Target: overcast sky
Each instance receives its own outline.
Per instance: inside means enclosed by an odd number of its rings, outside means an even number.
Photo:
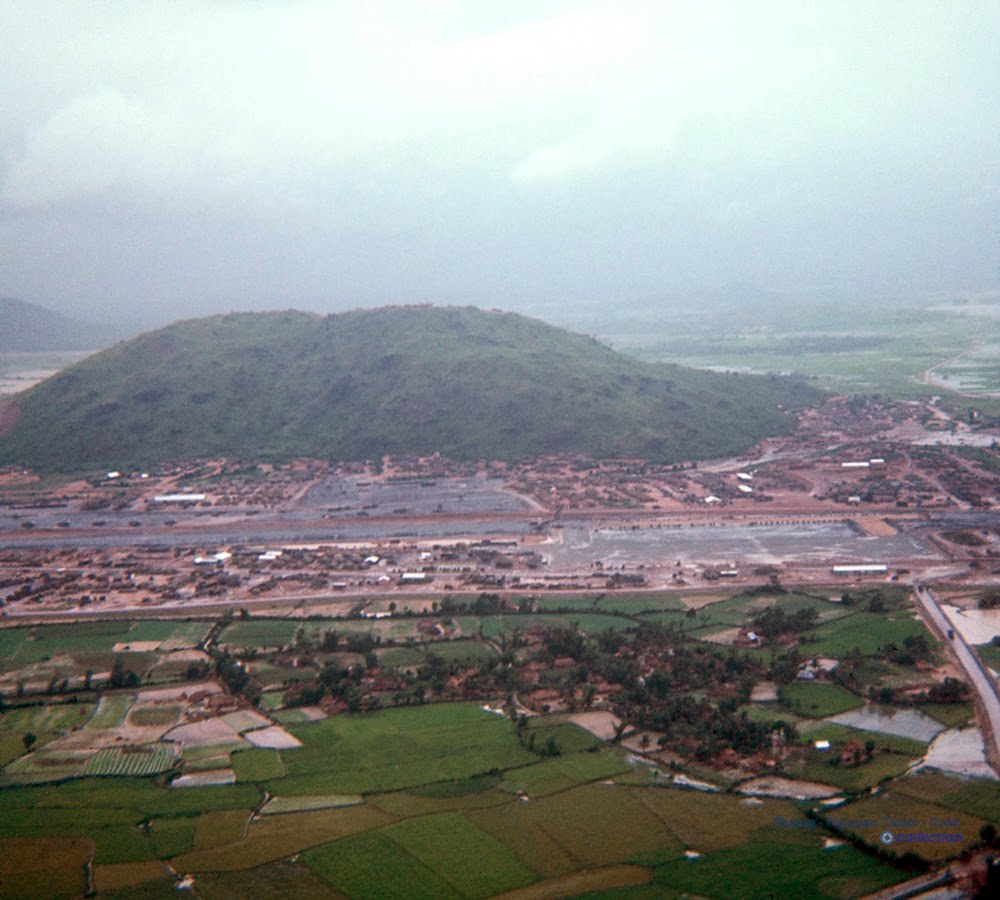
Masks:
[[[669,0],[594,2],[587,0],[331,0],[2,0],[0,35],[0,293],[83,315],[139,315],[148,322],[229,309],[296,307],[323,311],[388,302],[465,302],[516,309],[598,301],[622,307],[655,296],[711,290],[734,280],[794,293],[834,284],[864,293],[987,290],[1000,279],[1000,0],[827,0]]]

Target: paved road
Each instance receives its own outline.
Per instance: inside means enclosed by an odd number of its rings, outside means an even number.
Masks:
[[[917,601],[928,617],[947,642],[979,700],[987,720],[984,725],[989,762],[1000,775],[1000,696],[997,683],[982,666],[974,653],[940,608],[936,599],[929,590],[920,585],[915,585]],[[947,637],[950,631],[952,638]]]

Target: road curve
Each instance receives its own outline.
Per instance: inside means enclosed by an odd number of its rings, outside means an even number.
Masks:
[[[918,584],[914,586],[917,603],[951,650],[978,698],[980,708],[987,719],[982,724],[986,741],[988,762],[1000,775],[1000,696],[997,684],[985,669],[959,632],[948,619],[929,590]]]

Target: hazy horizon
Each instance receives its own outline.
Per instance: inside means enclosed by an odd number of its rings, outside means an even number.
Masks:
[[[996,291],[1000,275],[1000,69],[995,62],[1000,3],[649,3],[565,2],[485,4],[380,2],[110,2],[99,4],[13,0],[6,7],[0,117],[0,293],[86,319],[122,318],[148,324],[236,309],[297,308],[321,312],[387,303],[472,304],[538,313],[575,304],[617,311],[659,297],[700,296],[736,282],[795,295],[897,296]]]

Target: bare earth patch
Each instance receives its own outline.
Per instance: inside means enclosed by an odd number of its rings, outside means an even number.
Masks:
[[[299,740],[279,726],[272,726],[267,728],[247,732],[242,736],[256,747],[274,749],[290,749],[303,746]]]
[[[769,776],[753,779],[742,784],[736,789],[738,793],[754,796],[762,796],[801,799],[821,799],[833,796],[839,793],[838,788],[820,783],[794,780]]]
[[[119,642],[114,644],[112,649],[114,653],[120,653],[129,652],[140,653],[153,652],[159,649],[161,641],[135,641],[133,642]]]
[[[617,727],[621,724],[619,719],[610,712],[593,711],[576,714],[570,717],[570,721],[586,730],[601,740],[610,740],[614,738]]]
[[[179,687],[146,690],[141,692],[138,697],[138,702],[152,702],[178,700],[184,700],[197,693],[217,694],[221,692],[219,685],[212,681],[200,682],[202,683],[189,684]]]
[[[733,627],[720,630],[703,636],[703,640],[716,644],[723,645],[732,645],[739,636],[741,630],[737,627]]]
[[[239,735],[237,731],[220,718],[212,718],[176,727],[165,734],[163,739],[180,743],[185,746],[205,746],[235,742],[239,741]]]
[[[776,702],[778,699],[777,686],[774,682],[757,682],[754,686],[751,692],[751,702]]]
[[[236,779],[232,769],[216,769],[182,775],[170,783],[171,787],[181,788],[190,787],[201,787],[234,784]]]

